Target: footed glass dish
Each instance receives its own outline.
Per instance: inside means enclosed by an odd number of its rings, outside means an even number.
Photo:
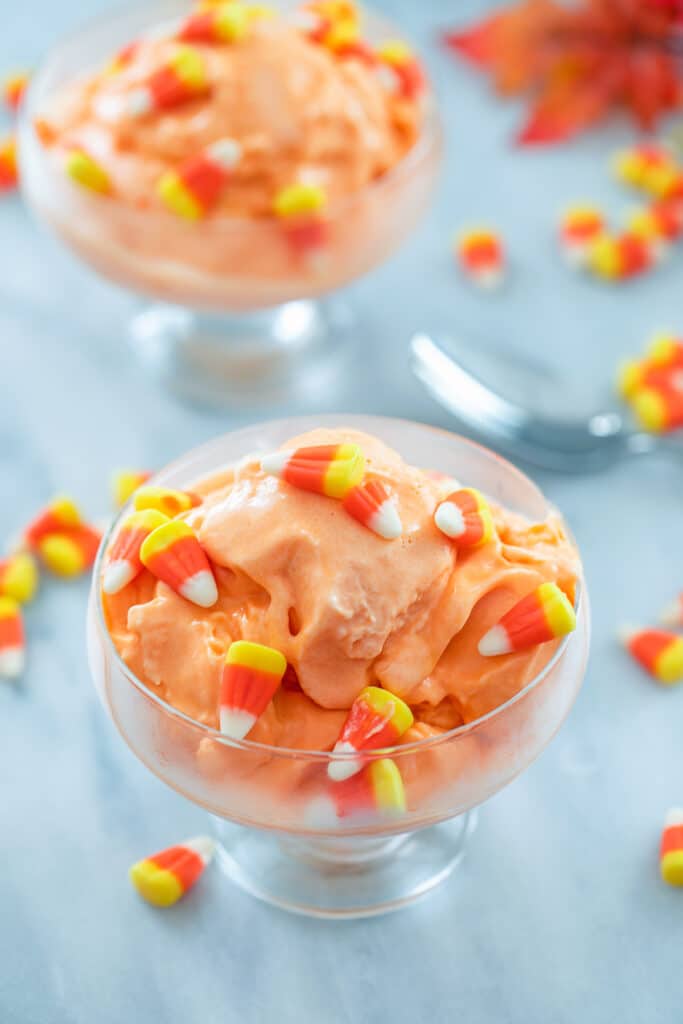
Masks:
[[[323,243],[311,250],[294,249],[276,218],[218,215],[194,223],[148,203],[140,206],[79,188],[68,178],[35,127],[49,115],[50,104],[65,86],[102,68],[126,44],[159,26],[172,25],[188,14],[187,0],[155,0],[100,17],[54,48],[33,79],[23,108],[20,130],[21,181],[24,194],[35,212],[84,262],[106,278],[151,300],[133,316],[128,333],[134,354],[143,366],[169,388],[192,400],[232,404],[279,400],[319,392],[329,377],[340,374],[346,345],[357,328],[351,307],[336,296],[338,290],[388,259],[416,226],[430,198],[441,159],[441,131],[433,96],[428,90],[423,98],[421,132],[413,147],[384,174],[326,207]],[[366,39],[372,44],[401,35],[388,21],[367,11],[364,21]],[[295,7],[292,3],[281,5],[285,16]]]
[[[161,699],[124,665],[106,627],[100,585],[106,538],[94,570],[87,625],[89,662],[96,687],[119,733],[136,756],[160,779],[207,811],[220,842],[219,862],[227,877],[258,898],[294,912],[325,917],[360,917],[402,908],[444,880],[458,864],[474,822],[475,809],[524,770],[552,739],[570,710],[582,682],[589,645],[589,605],[584,583],[579,579],[576,602],[577,628],[561,644],[541,672],[513,698],[479,719],[445,733],[367,756],[368,762],[390,757],[402,774],[407,796],[406,811],[386,817],[376,811],[337,819],[329,810],[327,769],[330,761],[344,761],[353,755],[272,747],[247,740],[235,741],[191,719]],[[552,510],[538,488],[512,465],[491,452],[455,435],[412,422],[362,416],[299,417],[259,424],[229,434],[192,451],[157,474],[153,483],[181,489],[252,452],[275,450],[289,438],[317,426],[349,426],[378,436],[414,465],[430,467],[480,489],[496,502],[539,522]]]

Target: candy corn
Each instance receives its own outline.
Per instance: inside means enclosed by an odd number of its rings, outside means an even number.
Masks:
[[[191,492],[169,489],[161,487],[141,487],[134,494],[133,503],[136,511],[141,511],[147,509],[155,509],[172,518],[201,504],[201,498]]]
[[[580,266],[585,264],[590,244],[603,233],[605,226],[604,218],[602,214],[597,208],[585,205],[577,205],[568,209],[563,216],[560,225],[560,241],[567,260],[572,266]]]
[[[452,493],[437,507],[434,518],[437,527],[448,537],[454,539],[459,547],[477,547],[490,541],[494,534],[494,527],[490,509],[483,495],[475,488],[464,488]]]
[[[24,95],[30,77],[28,72],[18,72],[7,77],[3,83],[3,97],[6,105],[13,111],[18,110]]]
[[[318,825],[339,819],[358,817],[364,819],[375,817],[389,818],[398,816],[406,810],[405,790],[399,767],[389,757],[372,761],[353,776],[329,785],[327,797],[315,801],[315,814]]]
[[[157,191],[159,197],[166,207],[174,213],[189,220],[197,220],[206,215],[215,205],[219,199],[223,189],[229,180],[232,169],[239,163],[242,153],[241,145],[233,139],[225,138],[214,143],[202,153],[188,161],[177,171],[168,171],[158,180]]]
[[[0,677],[9,678],[15,678],[22,673],[25,661],[25,639],[20,604],[10,596],[0,596]]]
[[[184,598],[201,607],[212,607],[218,599],[217,587],[208,559],[193,530],[184,521],[172,520],[159,526],[148,535],[141,545],[139,556],[143,565]]]
[[[671,203],[666,201],[660,201],[634,212],[627,222],[627,229],[629,233],[642,239],[648,244],[663,246],[678,240],[683,232],[683,219],[678,204]]]
[[[15,136],[10,136],[0,140],[0,192],[9,191],[17,186],[18,180],[17,150]]]
[[[389,40],[378,47],[374,53],[379,63],[379,73],[392,91],[403,99],[414,101],[418,97],[425,87],[425,79],[419,63],[411,50],[406,43],[400,40]]]
[[[263,645],[246,641],[236,641],[230,645],[226,658],[221,682],[219,704],[220,728],[223,733],[233,739],[241,740],[246,736],[272,699],[281,682],[287,667],[286,659],[279,651]]]
[[[80,575],[90,569],[94,563],[101,540],[101,534],[91,526],[82,524],[43,537],[37,544],[37,549],[42,561],[51,572],[63,578],[70,578]]]
[[[345,498],[349,491],[360,483],[365,469],[365,458],[356,444],[332,444],[276,452],[261,458],[261,467],[264,472],[278,477],[297,488],[339,499]]]
[[[28,603],[33,599],[38,585],[38,572],[35,561],[31,555],[20,551],[4,560],[0,560],[0,596],[8,596],[20,603]]]
[[[140,559],[140,549],[147,536],[159,526],[170,521],[167,516],[155,509],[148,509],[143,511],[133,513],[124,520],[108,552],[102,583],[103,591],[108,594],[116,594],[131,582],[143,569]]]
[[[32,548],[36,546],[40,540],[49,535],[61,532],[81,525],[82,521],[80,512],[74,501],[69,497],[62,494],[53,499],[45,509],[26,527],[23,536],[25,543]]]
[[[632,406],[634,414],[640,425],[646,430],[655,433],[662,433],[683,427],[683,371],[678,371],[669,382],[655,386],[643,388],[636,393],[632,400]]]
[[[626,232],[617,237],[603,235],[596,239],[590,247],[587,254],[587,267],[597,276],[606,280],[624,280],[638,275],[650,269],[655,263],[653,248],[646,240],[632,233]]]
[[[306,253],[320,248],[326,243],[328,228],[323,216],[327,201],[326,191],[321,186],[296,183],[278,190],[273,202],[273,212],[280,219],[288,244],[296,253]]]
[[[333,749],[334,754],[356,754],[395,745],[400,738],[413,724],[413,715],[409,707],[398,697],[378,687],[369,686],[362,690],[352,705],[338,740]],[[363,761],[358,758],[330,761],[327,773],[332,780],[339,781],[349,778],[362,769]]]
[[[104,168],[82,149],[73,148],[66,155],[64,163],[65,172],[74,182],[82,187],[99,194],[106,195],[110,194],[112,190],[110,177]]]
[[[668,626],[683,626],[683,591],[678,597],[664,608],[660,616],[662,623]]]
[[[462,269],[469,278],[481,287],[489,289],[497,287],[503,281],[505,257],[501,238],[494,232],[486,228],[482,228],[463,232],[457,242],[457,254]]]
[[[671,684],[683,681],[683,638],[673,633],[659,629],[651,629],[637,630],[625,629],[620,632],[622,641],[629,652],[647,672],[662,683]]]
[[[195,12],[184,22],[178,33],[178,38],[185,42],[214,43],[232,43],[240,41],[246,37],[251,19],[245,5],[235,2],[228,2]]]
[[[630,359],[623,362],[619,368],[617,380],[617,390],[622,397],[630,401],[643,388],[660,388],[675,387],[678,376],[674,371],[683,370],[683,342],[669,333],[661,333],[654,336],[647,349],[645,359]]]
[[[343,507],[352,517],[382,538],[388,540],[394,540],[402,535],[402,525],[396,503],[379,480],[369,480],[351,489],[343,500]]]
[[[614,160],[614,171],[618,178],[625,183],[655,194],[661,194],[662,190],[675,174],[677,169],[672,154],[665,148],[653,143],[643,143],[618,153]]]
[[[539,645],[570,633],[575,629],[576,621],[574,609],[566,596],[555,583],[548,582],[541,585],[514,605],[480,640],[478,646],[479,653],[486,657],[502,655]]]
[[[683,808],[673,808],[667,813],[661,837],[660,850],[660,870],[663,881],[673,886],[683,886]]]
[[[199,836],[157,853],[134,864],[129,871],[130,880],[140,895],[149,902],[157,906],[166,907],[173,905],[192,888],[212,859],[215,851],[215,842],[207,836]]]
[[[198,50],[189,46],[182,46],[168,63],[156,71],[142,86],[128,94],[125,104],[124,113],[131,117],[141,117],[156,112],[168,110],[207,94],[210,87],[206,72],[204,61]]]
[[[111,483],[111,490],[115,505],[118,508],[122,507],[132,496],[137,490],[145,484],[152,474],[148,471],[124,469],[116,471],[112,474]]]

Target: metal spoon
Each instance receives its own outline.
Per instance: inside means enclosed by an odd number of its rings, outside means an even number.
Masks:
[[[618,410],[592,413],[582,418],[556,417],[544,409],[542,399],[552,382],[552,372],[523,356],[489,352],[488,356],[496,365],[509,391],[515,389],[524,395],[524,404],[505,395],[482,377],[481,373],[465,367],[461,355],[456,359],[452,353],[454,346],[445,339],[439,342],[425,333],[418,333],[411,340],[412,370],[436,400],[459,420],[461,424],[498,450],[543,468],[567,472],[581,472],[603,468],[623,457],[663,451],[683,457],[683,443],[679,437],[656,435],[632,429]],[[563,383],[555,380],[555,388]]]

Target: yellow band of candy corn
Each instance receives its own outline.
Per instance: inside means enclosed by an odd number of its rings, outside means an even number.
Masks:
[[[576,617],[574,609],[564,592],[555,583],[550,582],[539,585],[538,594],[548,626],[554,636],[563,636],[573,631],[576,625]]]
[[[159,867],[150,860],[143,860],[132,866],[129,871],[129,876],[133,884],[142,897],[152,904],[162,907],[168,907],[178,901],[183,894],[183,889],[179,880],[171,871]]]
[[[187,188],[177,173],[169,170],[161,176],[156,185],[157,196],[170,211],[183,218],[192,221],[200,220],[204,213],[202,206]]]
[[[400,813],[406,809],[405,791],[401,774],[394,761],[388,758],[370,762],[368,771],[378,809],[390,813]]]
[[[378,714],[391,720],[397,731],[401,735],[412,726],[414,719],[413,713],[408,705],[397,696],[386,690],[378,687],[368,686],[363,689],[357,699],[365,702]]]
[[[349,491],[360,483],[363,477],[365,469],[365,459],[359,447],[354,444],[340,444],[334,458],[325,473],[323,489],[326,496],[339,499],[344,498]]]
[[[282,676],[286,669],[287,663],[285,657],[276,649],[256,643],[244,640],[232,642],[226,656],[226,665],[239,665],[269,674]]]
[[[193,531],[184,521],[171,519],[165,522],[152,531],[143,542],[140,549],[140,559],[145,566],[157,555],[164,553],[177,541],[190,537],[196,537]]]

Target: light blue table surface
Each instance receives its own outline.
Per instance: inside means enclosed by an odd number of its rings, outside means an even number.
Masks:
[[[385,918],[338,924],[293,917],[260,904],[210,872],[194,894],[169,914],[142,905],[127,884],[126,869],[139,856],[205,828],[202,812],[163,786],[134,759],[107,721],[92,689],[85,659],[83,624],[87,583],[47,584],[28,614],[30,664],[24,680],[0,687],[0,1021],[4,1024],[165,1024],[460,1021],[466,1024],[675,1024],[683,1015],[681,895],[658,881],[657,843],[666,808],[683,802],[683,691],[657,689],[621,652],[614,638],[617,623],[648,621],[683,584],[680,531],[683,491],[680,465],[654,458],[581,479],[535,474],[542,487],[564,512],[583,550],[594,613],[594,643],[586,684],[565,728],[530,770],[484,806],[464,864],[446,885],[412,908]],[[437,49],[437,27],[467,20],[475,4],[383,3],[424,44],[442,101],[449,151],[436,203],[416,237],[389,263],[350,290],[366,325],[365,354],[355,387],[321,406],[396,415],[448,426],[448,419],[419,388],[409,373],[406,342],[411,328],[431,325],[474,329],[490,341],[541,354],[561,368],[570,384],[595,401],[606,395],[618,356],[639,348],[658,324],[683,329],[681,255],[657,275],[617,291],[568,275],[551,239],[559,207],[573,198],[594,198],[618,215],[630,201],[605,172],[608,154],[629,135],[625,124],[562,149],[519,154],[505,144],[522,113],[517,104],[495,104],[482,80]],[[177,453],[251,418],[189,409],[160,393],[139,374],[126,349],[124,327],[135,300],[86,271],[11,198],[0,203],[0,537],[10,536],[57,489],[72,491],[93,515],[107,512],[107,475],[116,464],[159,466]],[[0,68],[35,63],[58,36],[107,4],[101,0],[36,1],[5,12],[0,40]],[[509,288],[497,298],[482,297],[460,281],[449,258],[449,236],[462,222],[483,219],[499,224],[510,245],[513,267]]]

